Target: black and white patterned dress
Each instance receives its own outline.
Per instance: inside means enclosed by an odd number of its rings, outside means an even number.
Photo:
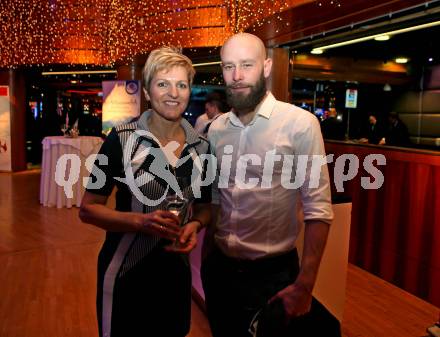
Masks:
[[[191,305],[191,274],[187,255],[164,252],[163,247],[170,243],[158,237],[137,233],[111,232],[107,231],[106,238],[98,258],[97,311],[100,337],[171,336],[184,336],[189,332]],[[99,153],[108,157],[108,162],[97,159],[87,188],[87,192],[109,196],[116,185],[116,210],[124,212],[137,212],[148,213],[158,209],[164,209],[163,202],[151,207],[140,195],[152,200],[160,200],[169,185],[165,175],[161,177],[151,168],[161,166],[166,174],[171,172],[177,177],[191,177],[192,172],[198,172],[204,179],[208,165],[198,156],[209,153],[209,145],[205,138],[199,137],[186,120],[182,119],[181,124],[186,134],[186,143],[176,167],[171,167],[157,142],[150,134],[147,121],[151,111],[146,111],[137,119],[128,124],[114,128],[107,137]],[[211,199],[210,186],[201,186],[200,194],[195,199],[193,189],[188,185],[182,191],[185,197],[197,203],[209,203]],[[104,185],[98,183],[99,177],[103,178],[102,170],[106,177]],[[137,182],[133,188],[133,180]]]

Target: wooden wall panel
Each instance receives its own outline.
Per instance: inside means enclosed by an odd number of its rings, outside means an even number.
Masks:
[[[268,57],[272,58],[273,63],[272,68],[272,74],[269,79],[267,87],[274,95],[278,100],[289,102],[289,78],[288,74],[289,70],[289,50],[281,48],[268,48]]]

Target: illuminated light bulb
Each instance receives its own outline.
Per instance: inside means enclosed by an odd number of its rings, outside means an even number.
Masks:
[[[374,40],[379,41],[388,41],[390,38],[390,36],[385,34],[386,35],[380,35],[375,37]]]
[[[399,57],[395,59],[395,62],[399,64],[406,64],[409,60],[408,58],[404,57]]]

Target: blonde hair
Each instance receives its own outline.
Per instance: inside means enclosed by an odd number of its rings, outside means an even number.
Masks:
[[[165,70],[169,70],[174,67],[179,66],[184,68],[187,72],[190,85],[192,84],[195,73],[195,70],[190,59],[186,56],[182,54],[180,50],[176,48],[164,46],[164,47],[159,48],[152,51],[151,52],[144,66],[142,71],[144,86],[148,93],[150,87],[150,83],[157,72]]]

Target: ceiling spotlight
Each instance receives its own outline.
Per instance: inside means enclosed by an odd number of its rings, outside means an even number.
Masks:
[[[408,58],[404,57],[399,57],[395,59],[395,62],[399,64],[406,64],[408,62]]]
[[[433,58],[431,57],[429,58],[428,59],[429,62],[433,62]]]
[[[318,48],[316,48],[312,50],[311,53],[312,54],[316,55],[323,54],[323,50]]]
[[[390,85],[391,84],[386,83],[383,88],[383,91],[389,92],[393,90],[392,89]]]
[[[375,37],[374,40],[379,41],[388,41],[390,38],[390,36],[385,34],[386,35],[380,35]]]

